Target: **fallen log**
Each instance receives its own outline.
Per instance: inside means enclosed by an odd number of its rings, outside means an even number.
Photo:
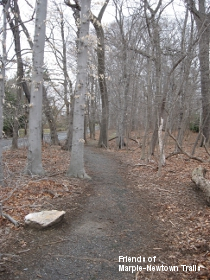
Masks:
[[[193,170],[192,175],[192,180],[196,185],[197,187],[203,191],[208,204],[210,205],[210,181],[205,178],[206,170],[206,169],[201,166],[199,166]]]

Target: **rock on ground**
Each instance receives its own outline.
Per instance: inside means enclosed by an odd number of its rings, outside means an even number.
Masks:
[[[25,224],[31,227],[40,229],[42,228],[46,228],[53,225],[58,223],[63,219],[65,212],[66,211],[51,210],[49,211],[43,211],[39,212],[31,213],[26,216],[25,217]]]

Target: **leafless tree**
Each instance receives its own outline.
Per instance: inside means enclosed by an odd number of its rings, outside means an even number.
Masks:
[[[42,165],[41,132],[42,134],[42,111],[43,73],[44,52],[45,40],[46,21],[47,7],[47,0],[41,0],[37,2],[36,11],[35,32],[34,36],[33,53],[33,62],[32,77],[31,96],[30,100],[29,123],[29,137],[28,156],[28,160],[27,164],[26,171],[29,174],[43,175],[44,171]]]
[[[89,178],[85,171],[84,166],[84,127],[85,101],[85,95],[87,91],[87,70],[88,56],[89,34],[90,11],[90,7],[91,1],[87,0],[81,2],[81,12],[80,29],[78,43],[78,51],[77,74],[77,80],[75,94],[74,114],[73,125],[73,135],[70,166],[68,170],[67,175],[73,177],[85,178]]]
[[[200,65],[201,83],[202,105],[202,129],[205,140],[206,138],[206,143],[209,143],[210,139],[210,72],[209,57],[210,39],[209,41],[210,35],[210,12],[209,1],[203,0],[196,1],[192,0],[185,0],[186,5],[192,13],[194,17],[197,27],[199,35],[199,57]]]

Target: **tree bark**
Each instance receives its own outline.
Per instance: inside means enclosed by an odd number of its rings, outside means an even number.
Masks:
[[[97,18],[94,14],[91,14],[91,21],[95,29],[97,37],[97,47],[98,69],[98,79],[100,92],[101,96],[102,106],[102,111],[100,127],[100,133],[98,145],[100,147],[107,147],[108,145],[108,129],[109,107],[108,94],[106,82],[105,65],[105,48],[104,35],[104,31],[101,22],[104,13],[107,6],[110,0],[106,0]]]
[[[67,137],[65,143],[62,147],[63,150],[69,150],[70,152],[72,145],[73,130],[73,126],[74,110],[74,103],[75,101],[73,95],[71,97],[71,109],[69,115],[69,117],[68,121],[69,121],[67,133]]]
[[[161,118],[160,123],[160,125],[158,131],[159,148],[160,155],[159,158],[159,167],[161,166],[165,166],[165,158],[164,147],[163,132],[163,118]]]
[[[0,77],[0,185],[2,186],[4,182],[3,167],[2,157],[3,147],[3,142],[2,144],[3,137],[2,133],[3,127],[3,105],[4,89],[5,77],[1,68]],[[2,69],[4,66],[2,61],[2,63]]]
[[[210,34],[210,14],[206,12],[206,0],[199,0],[199,8],[197,11],[194,0],[185,0],[189,8],[193,15],[196,22],[197,27],[200,38],[199,39],[199,58],[200,64],[201,84],[202,106],[202,122],[203,134],[205,138],[207,143],[209,144],[210,138],[210,68],[209,61],[210,55],[209,57],[210,40],[209,42]]]
[[[162,95],[161,88],[161,75],[162,69],[161,52],[160,39],[159,28],[159,24],[154,22],[153,23],[153,33],[154,31],[153,38],[153,44],[155,52],[155,103],[155,107],[156,105],[155,112],[155,116],[154,114],[155,120],[155,126],[152,137],[151,142],[151,155],[154,155],[157,142],[158,138],[158,126],[159,128],[158,120],[159,120],[163,117],[163,113],[165,105],[164,101],[165,97]]]
[[[50,127],[51,139],[51,143],[54,145],[59,145],[59,143],[56,126],[55,119],[52,113],[51,107],[50,106],[49,101],[47,98],[47,94],[46,89],[43,85],[43,94],[44,112],[48,121],[49,127]],[[28,85],[24,77],[23,63],[22,60],[21,54],[21,50],[17,52],[19,57],[18,62],[18,73],[19,73],[18,77],[20,77],[20,84],[21,84],[27,100],[29,104],[30,102],[30,93]],[[12,11],[16,20],[17,21],[15,26],[21,26],[25,35],[26,35],[29,44],[32,50],[33,50],[34,46],[34,44],[31,39],[30,35],[21,18],[19,9],[18,4],[15,0],[15,7]],[[17,40],[14,41],[16,42],[20,42],[20,38],[19,33],[16,32],[16,37],[14,33],[14,38],[16,38],[17,36]],[[16,48],[17,50],[20,49],[20,48],[18,44]],[[10,18],[8,14],[8,18],[9,22],[11,22]],[[64,71],[64,75],[68,75],[66,71]],[[66,70],[66,69],[64,66],[64,70]],[[14,24],[10,26],[14,26]],[[27,131],[26,129],[25,127],[25,131]],[[43,136],[43,132],[42,130],[42,134]],[[18,136],[16,133],[16,137]]]
[[[47,94],[46,88],[43,85],[43,100],[44,112],[47,119],[50,130],[50,134],[51,142],[52,145],[57,145],[61,144],[59,142],[57,131],[55,119],[52,113],[52,112]]]
[[[14,16],[14,20],[12,19],[11,18],[9,13],[7,13],[7,18],[11,29],[13,34],[15,46],[15,52],[17,60],[17,68],[16,89],[16,102],[14,118],[13,123],[13,132],[12,145],[12,149],[18,149],[18,135],[19,123],[18,119],[20,114],[21,104],[22,93],[22,89],[23,69],[23,63],[21,53],[20,34],[18,17],[19,11],[17,1],[14,1],[14,6],[12,7],[11,5],[11,9],[12,11]]]
[[[192,173],[192,180],[196,185],[199,188],[203,191],[208,204],[210,205],[210,181],[206,179],[205,178],[206,171],[202,166],[198,166],[200,167],[195,168]]]
[[[84,125],[85,103],[85,95],[87,91],[87,71],[89,35],[89,26],[90,4],[91,0],[81,1],[81,20],[80,33],[78,43],[78,53],[77,76],[77,80],[75,94],[74,112],[73,127],[73,135],[71,155],[70,165],[68,170],[67,175],[71,177],[90,178],[85,172],[84,163]]]
[[[43,88],[43,72],[44,54],[45,36],[46,24],[47,4],[47,0],[41,0],[37,1],[36,12],[35,31],[33,49],[33,60],[32,79],[31,96],[29,116],[29,137],[28,156],[28,160],[26,170],[27,174],[44,175],[44,170],[42,166],[42,151],[41,147],[42,119],[42,110]]]
[[[74,99],[75,91],[73,94],[72,88],[72,84],[70,81],[71,94],[72,92],[71,99],[71,106],[69,114],[68,122],[68,126],[67,137],[65,143],[62,148],[62,149],[67,150],[71,150],[72,146],[73,136],[73,127],[74,111],[75,97]],[[68,0],[64,0],[65,4],[70,7],[73,11],[74,12],[73,14],[77,28],[77,33],[76,31],[77,36],[76,45],[77,53],[79,49],[79,45],[80,27],[80,21],[81,23],[80,16],[81,8],[77,1],[75,0],[75,4],[70,4],[72,3]]]
[[[8,8],[9,3],[7,3],[3,9],[3,24],[2,43],[2,53],[3,53],[1,61],[0,76],[0,185],[3,186],[4,184],[3,164],[2,159],[3,145],[2,141],[3,137],[3,132],[2,134],[3,128],[3,100],[5,92],[5,72],[6,58],[7,60],[6,53],[6,40],[7,32],[6,15]]]
[[[90,80],[91,86],[91,91],[90,96],[88,102],[88,109],[89,125],[90,135],[90,139],[94,139],[95,141],[95,127],[96,119],[95,121],[96,109],[96,102],[94,94],[94,86],[95,82],[94,77],[91,76]]]

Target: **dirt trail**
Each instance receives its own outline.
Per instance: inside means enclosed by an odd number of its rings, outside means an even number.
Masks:
[[[163,235],[156,222],[151,215],[153,209],[146,194],[127,186],[124,174],[126,173],[126,166],[121,165],[112,155],[107,152],[102,152],[98,149],[90,147],[86,147],[85,152],[85,160],[88,174],[92,176],[92,180],[88,184],[89,186],[80,199],[73,205],[67,201],[57,209],[67,211],[65,222],[63,224],[45,231],[38,231],[26,229],[21,232],[19,238],[22,238],[27,244],[24,252],[21,255],[21,261],[14,265],[13,273],[9,274],[3,274],[2,279],[10,279],[33,280],[37,279],[50,280],[83,280],[116,280],[135,279],[135,274],[130,272],[119,272],[119,256],[141,256],[146,258],[155,256],[157,251],[152,248],[157,248],[161,242],[162,249],[167,248],[167,244],[164,244]],[[73,207],[77,208],[73,216],[69,209]],[[20,251],[20,248],[14,244],[13,251]]]

